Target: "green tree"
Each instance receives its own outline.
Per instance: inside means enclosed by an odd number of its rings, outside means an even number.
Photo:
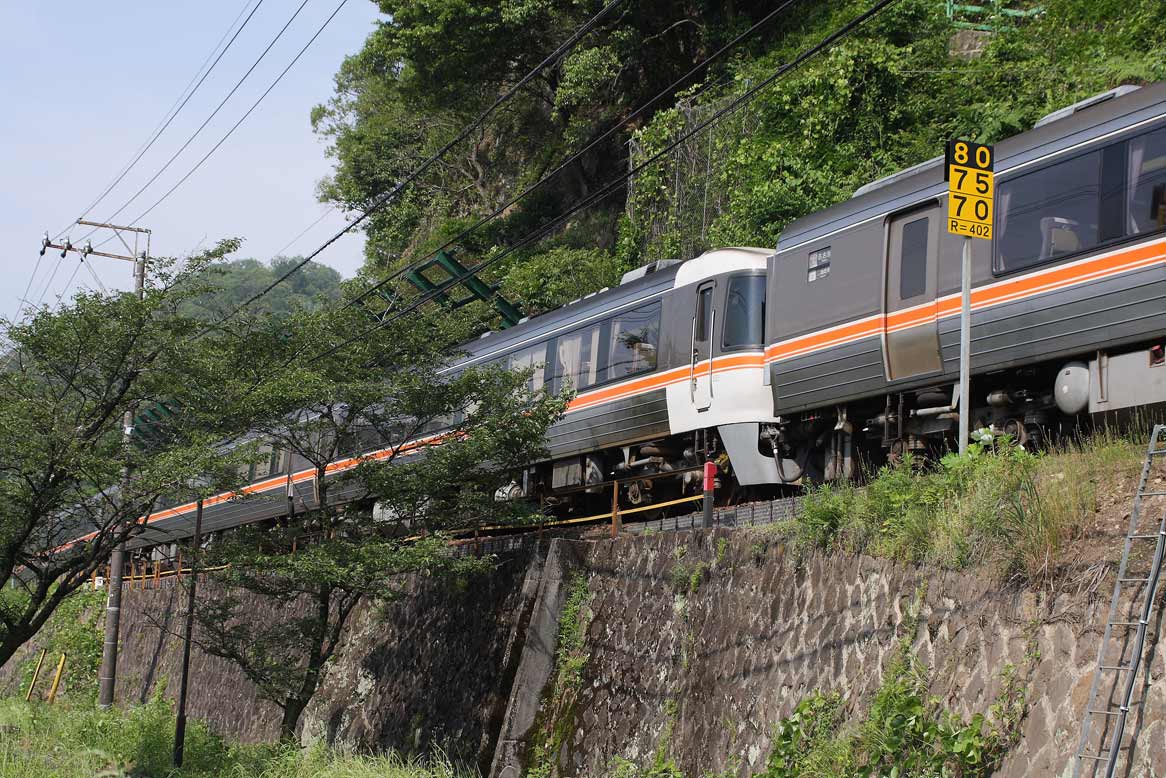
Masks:
[[[200,474],[221,471],[240,454],[212,445],[245,429],[226,422],[209,431],[198,421],[217,412],[199,403],[213,395],[202,390],[224,367],[221,356],[233,337],[223,331],[196,339],[198,324],[177,311],[196,289],[192,281],[238,245],[228,240],[207,253],[187,260],[181,271],[173,260],[151,260],[143,301],[131,294],[79,294],[58,310],[40,309],[26,321],[6,324],[12,346],[0,376],[0,536],[0,665],[34,635],[68,596],[85,584],[121,541],[158,535],[137,520],[150,514],[164,496],[179,493]],[[161,403],[190,410],[175,416],[150,446],[123,444],[123,414]]]
[[[302,257],[278,257],[266,264],[255,259],[239,259],[206,267],[200,274],[191,277],[190,283],[200,286],[202,291],[186,300],[179,306],[179,314],[207,320],[218,320],[269,287],[301,261]],[[340,295],[342,276],[330,267],[313,262],[309,263],[253,303],[253,313],[269,313],[281,317],[303,308],[312,308],[337,300]]]
[[[488,212],[600,136],[706,56],[772,9],[770,4],[751,0],[729,3],[700,1],[687,3],[645,2],[623,5],[610,12],[572,50],[553,63],[395,202],[369,220],[367,252],[370,269],[381,273],[433,246],[432,239],[453,222]],[[354,208],[367,207],[441,147],[607,3],[600,0],[378,0],[385,15],[359,53],[347,58],[337,75],[335,98],[313,110],[315,131],[330,142],[336,173],[320,187],[321,198]],[[480,255],[493,246],[510,246],[543,218],[590,194],[626,166],[628,132],[615,133],[463,248]],[[611,197],[596,208],[604,223],[600,230],[589,230],[589,247],[611,248],[622,201]],[[713,79],[724,71],[704,74]]]
[[[222,567],[213,596],[204,597],[196,613],[202,649],[236,662],[264,696],[282,708],[281,734],[290,739],[354,608],[363,596],[378,601],[400,596],[405,573],[464,575],[482,566],[482,561],[451,556],[445,532],[490,523],[522,522],[532,511],[521,503],[494,501],[493,492],[510,481],[512,473],[538,455],[546,428],[563,409],[563,399],[529,391],[528,376],[495,368],[449,371],[450,347],[465,331],[464,324],[449,316],[405,319],[373,330],[358,309],[341,307],[293,314],[273,331],[238,341],[235,378],[221,389],[240,398],[255,437],[306,463],[313,472],[313,497],[274,525],[236,533],[214,545],[208,564]],[[379,450],[345,470],[356,454]],[[258,609],[273,618],[256,618],[256,600],[269,605]]]

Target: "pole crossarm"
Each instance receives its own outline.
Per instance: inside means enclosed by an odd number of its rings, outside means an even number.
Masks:
[[[84,258],[86,256],[95,256],[123,260],[132,262],[136,262],[138,258],[134,257],[105,252],[74,246],[69,243],[63,244],[46,243],[44,247],[55,249],[65,253],[71,252],[79,254]]]

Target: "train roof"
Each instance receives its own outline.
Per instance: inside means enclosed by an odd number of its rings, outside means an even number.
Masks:
[[[996,157],[995,172],[999,174],[1033,163],[1049,155],[1129,129],[1138,124],[1166,115],[1166,82],[1159,82],[1140,88],[1119,87],[1049,114],[1030,130],[995,143]],[[778,242],[778,254],[857,223],[877,218],[946,193],[946,185],[943,179],[943,157],[937,157],[861,187],[850,199],[796,220],[786,227]]]
[[[477,340],[462,345],[462,349],[469,357],[458,361],[459,365],[470,365],[488,361],[498,355],[548,339],[556,333],[584,323],[590,319],[671,289],[681,263],[677,262],[647,273],[636,279],[578,298],[561,307],[531,318],[507,329],[485,333]]]
[[[478,339],[461,346],[468,358],[457,361],[456,367],[479,364],[501,355],[548,339],[594,319],[600,319],[624,307],[634,305],[661,296],[670,289],[693,282],[693,270],[705,273],[709,260],[725,257],[771,255],[773,250],[746,247],[713,249],[688,261],[662,260],[626,273],[621,284],[585,296],[507,329],[486,333]]]

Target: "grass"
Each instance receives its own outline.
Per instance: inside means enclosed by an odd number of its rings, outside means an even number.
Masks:
[[[1121,478],[1138,474],[1143,445],[1120,435],[1103,433],[1037,455],[1011,445],[973,446],[968,456],[949,455],[931,466],[909,457],[874,474],[865,486],[827,485],[808,492],[801,515],[772,529],[793,544],[796,550],[837,549],[956,569],[983,564],[994,565],[1002,575],[1036,581],[1048,576],[1068,558],[1072,545],[1096,522],[1100,494],[1120,489]]]
[[[372,756],[345,754],[319,746],[304,750],[288,745],[232,745],[210,733],[202,723],[188,722],[184,767],[178,771],[170,767],[175,717],[168,703],[159,700],[126,710],[102,711],[88,705],[52,705],[0,699],[0,778],[193,778],[197,777],[266,778],[448,778],[464,774],[439,755],[427,760],[408,760],[396,755]]]

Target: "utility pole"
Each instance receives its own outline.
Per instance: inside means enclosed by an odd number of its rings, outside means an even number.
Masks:
[[[190,659],[194,621],[194,615],[198,570],[198,560],[201,549],[201,534],[204,502],[201,497],[197,501],[188,594],[179,693],[177,708],[175,735],[172,763],[175,768],[179,768],[183,765],[186,726],[187,720],[186,714]]]
[[[125,543],[118,544],[111,555],[102,660],[99,675],[99,707],[108,708],[113,705],[116,680],[116,668],[119,645],[120,617],[125,559]],[[60,250],[62,259],[70,252],[79,253],[81,262],[91,255],[133,262],[134,294],[143,301],[146,266],[148,260],[151,231],[144,228],[78,220],[77,225],[112,230],[129,255],[96,251],[88,240],[82,248],[74,247],[67,236],[63,244],[53,244],[46,236],[41,249],[42,256],[47,247]],[[128,447],[133,433],[133,409],[128,407],[123,417],[123,445]],[[128,483],[130,473],[127,465],[122,474],[123,484]],[[133,246],[123,237],[122,232],[131,233]],[[139,239],[144,237],[145,249],[139,252]],[[120,532],[122,528],[117,526],[114,532]]]

